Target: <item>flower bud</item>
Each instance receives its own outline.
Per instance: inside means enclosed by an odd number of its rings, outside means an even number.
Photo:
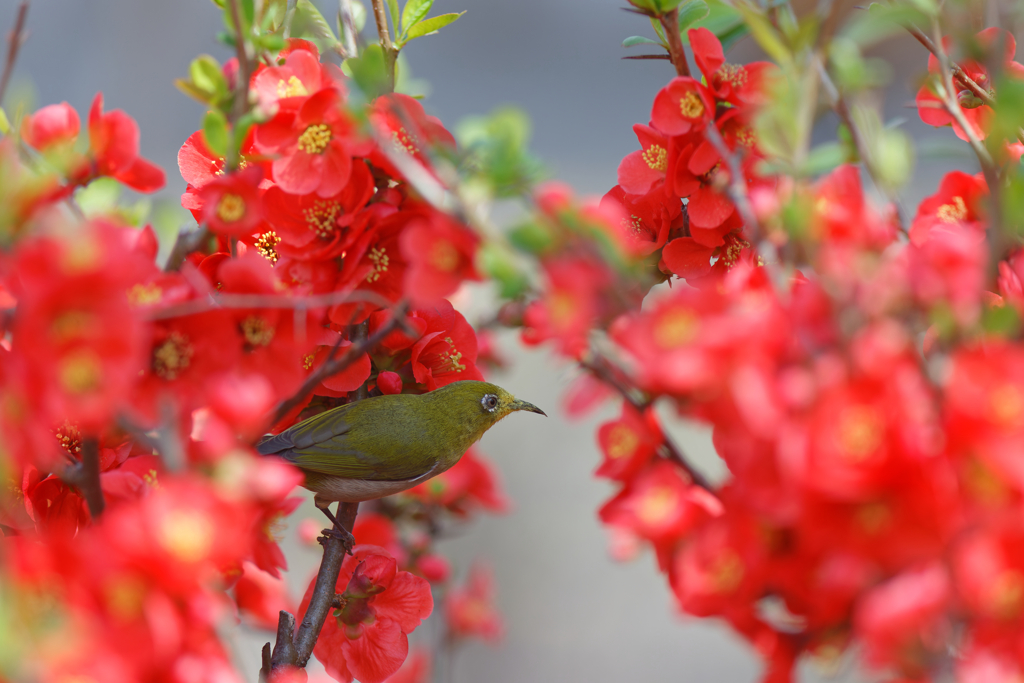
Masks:
[[[398,394],[402,392],[403,384],[401,377],[397,373],[386,371],[379,374],[377,380],[377,384],[383,394],[388,395]]]

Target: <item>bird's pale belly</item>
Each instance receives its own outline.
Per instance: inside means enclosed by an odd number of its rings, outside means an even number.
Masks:
[[[310,472],[306,472],[304,486],[317,494],[317,498],[326,501],[359,502],[377,499],[409,489],[429,479],[443,470],[436,468],[417,478],[402,480],[371,480],[349,479]]]

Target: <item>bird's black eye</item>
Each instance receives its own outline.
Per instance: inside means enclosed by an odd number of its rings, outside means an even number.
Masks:
[[[498,406],[498,397],[493,394],[485,394],[481,400],[481,404],[484,409],[488,412],[493,412]]]

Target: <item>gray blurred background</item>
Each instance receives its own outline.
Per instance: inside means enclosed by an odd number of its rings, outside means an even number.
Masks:
[[[761,667],[749,648],[722,626],[677,615],[670,592],[649,553],[628,564],[616,564],[607,554],[607,538],[595,514],[613,487],[590,476],[600,459],[593,437],[597,423],[617,412],[610,406],[589,420],[573,423],[564,418],[559,403],[572,371],[544,352],[519,349],[514,333],[499,339],[503,351],[515,361],[511,371],[491,378],[550,412],[547,420],[526,414],[510,417],[485,436],[481,449],[498,464],[515,510],[505,517],[485,517],[442,546],[460,578],[475,557],[486,558],[496,569],[499,603],[506,620],[506,636],[500,648],[471,643],[458,654],[450,680],[460,683],[539,681],[756,681]],[[622,39],[633,34],[652,35],[646,20],[622,11],[618,0],[436,0],[434,13],[468,10],[466,15],[439,35],[416,40],[405,51],[415,75],[433,86],[425,107],[452,128],[462,116],[484,113],[501,104],[516,103],[530,114],[534,127],[533,149],[547,164],[552,176],[568,182],[583,194],[605,193],[614,183],[619,159],[638,147],[630,125],[647,120],[654,93],[674,75],[667,61],[623,61]],[[122,108],[139,121],[143,154],[165,168],[169,182],[162,196],[172,206],[185,187],[175,167],[178,147],[200,124],[203,108],[174,89],[173,79],[185,75],[189,61],[201,52],[228,59],[228,50],[213,39],[221,27],[218,11],[209,0],[33,0],[27,19],[31,34],[20,55],[9,99],[31,96],[38,106],[67,100],[84,119],[95,92],[104,91],[107,109]],[[922,125],[908,105],[926,68],[926,54],[912,39],[899,37],[874,50],[893,66],[892,84],[885,98],[886,118],[906,117],[905,127],[928,153],[918,159],[916,178],[903,193],[907,207],[935,191],[940,176],[955,163],[968,170],[974,165],[948,133]],[[295,540],[295,525],[304,517],[320,518],[308,501],[291,519],[285,546],[292,568],[288,575],[295,597],[300,596],[320,556]],[[722,476],[705,429],[677,426],[676,438],[707,473]],[[235,648],[247,680],[255,681],[260,646],[270,635],[238,628]],[[0,28],[5,34],[13,22],[16,0],[0,0]],[[758,58],[756,49],[745,39],[728,56],[733,63]],[[817,129],[823,140],[834,135],[835,121],[826,117]],[[826,674],[809,664],[800,670],[803,679],[816,679]],[[322,0],[317,3],[332,18],[337,5]],[[839,668],[839,677],[850,678],[848,662]],[[430,621],[419,637],[431,637]]]

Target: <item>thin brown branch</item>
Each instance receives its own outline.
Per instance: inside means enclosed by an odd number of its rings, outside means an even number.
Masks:
[[[340,346],[340,342],[333,348],[327,358],[310,376],[294,395],[280,403],[273,414],[271,424],[276,424],[305,399],[322,380],[342,371],[354,362],[359,356],[375,347],[392,332],[405,324],[405,307],[402,303],[393,309],[393,317],[372,335],[365,339],[352,344],[340,358],[334,361],[334,356]]]
[[[621,57],[621,59],[626,60],[671,60],[671,57],[669,55],[661,54],[652,54],[650,55],[633,55]]]
[[[393,44],[388,25],[386,11],[384,5],[384,0],[371,0],[380,43],[383,52],[386,72],[389,84],[389,92],[393,92],[395,85],[395,66],[399,50]],[[394,18],[397,26],[398,17]]]
[[[29,4],[29,0],[22,0],[18,8],[14,26],[8,36],[8,49],[3,71],[0,77],[0,105],[1,105],[15,65],[20,48],[27,37],[25,26]]]
[[[657,18],[663,27],[668,44],[669,56],[679,76],[690,76],[690,71],[681,39],[678,20],[678,9],[673,9]]]
[[[763,235],[757,218],[750,202],[740,160],[728,147],[715,125],[711,124],[705,127],[705,137],[715,148],[721,156],[730,177],[728,193],[748,228],[750,229],[755,239],[760,239]]]
[[[248,54],[246,37],[242,21],[242,14],[240,6],[240,0],[229,0],[229,4],[232,22],[235,29],[236,54],[238,62],[238,71],[236,75],[235,94],[231,114],[231,121],[235,122],[243,116],[248,106],[249,79],[251,72],[251,66]],[[225,162],[226,170],[234,170],[235,166]]]
[[[164,271],[177,271],[184,262],[187,255],[200,247],[208,238],[210,234],[204,225],[189,229],[180,230],[164,267]]]
[[[339,47],[341,51],[341,55],[343,59],[354,58],[358,56],[357,35],[352,7],[351,0],[339,0],[339,12],[338,10],[339,23],[342,29],[341,32]]]
[[[105,502],[100,483],[99,454],[99,443],[95,437],[88,437],[82,440],[82,461],[68,467],[62,476],[64,481],[78,489],[80,493],[85,500],[93,520],[98,520],[105,507]]]
[[[579,361],[579,365],[604,383],[616,390],[626,402],[639,412],[643,412],[652,406],[652,402],[649,397],[633,386],[620,370],[600,355],[592,351],[590,359]],[[662,433],[663,448],[667,457],[686,472],[693,484],[713,493],[714,489],[708,480],[688,461],[680,448],[674,444],[667,434]]]
[[[293,638],[294,638],[296,622],[294,615],[282,609],[279,613],[279,621],[276,636],[276,640],[270,660],[270,669],[286,664],[295,665],[298,655]],[[325,546],[325,555],[328,550]],[[323,562],[320,569],[323,571]]]
[[[143,313],[143,317],[148,320],[159,320],[182,317],[222,309],[274,308],[285,309],[304,309],[326,307],[347,303],[366,303],[385,308],[391,305],[391,301],[371,291],[337,292],[301,297],[282,295],[258,294],[213,294],[203,299],[195,299],[164,307],[156,307]]]

